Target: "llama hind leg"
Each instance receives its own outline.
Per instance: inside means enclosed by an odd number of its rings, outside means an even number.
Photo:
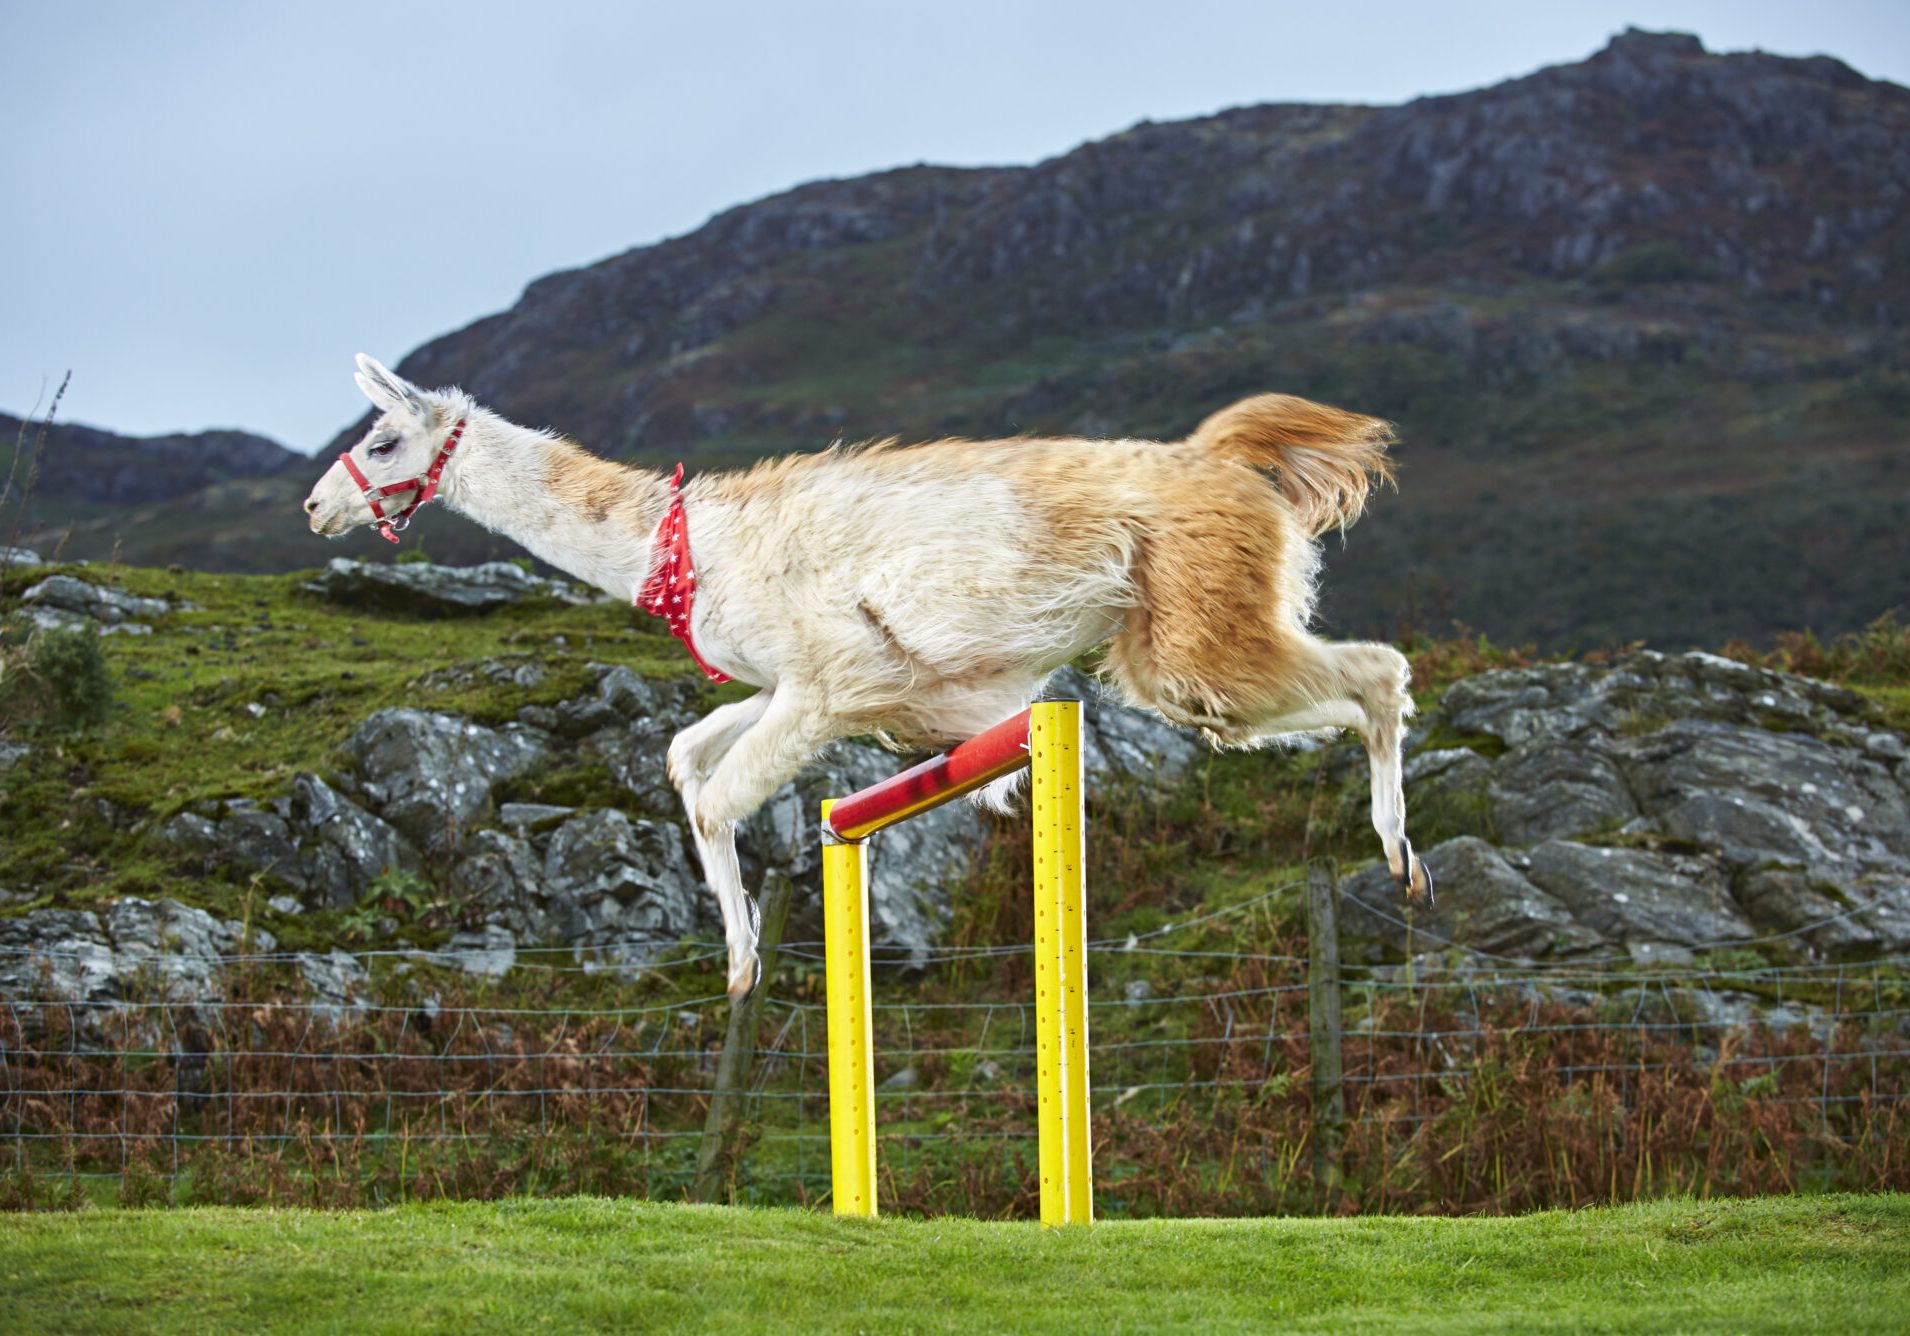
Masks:
[[[1401,758],[1405,719],[1412,711],[1412,702],[1404,687],[1408,670],[1404,657],[1384,644],[1318,645],[1321,671],[1317,683],[1322,699],[1256,719],[1248,728],[1237,727],[1221,735],[1220,741],[1236,741],[1244,733],[1255,739],[1328,727],[1357,731],[1368,754],[1371,822],[1380,839],[1390,871],[1410,899],[1424,898],[1430,903],[1433,891],[1431,873],[1417,856],[1406,833]]]
[[[1415,853],[1406,832],[1406,808],[1403,791],[1402,756],[1406,720],[1415,708],[1407,686],[1411,670],[1403,655],[1389,646],[1371,642],[1323,645],[1332,672],[1349,698],[1358,703],[1367,723],[1360,731],[1369,759],[1372,822],[1384,848],[1390,871],[1409,899],[1433,900],[1433,885],[1430,871]]]

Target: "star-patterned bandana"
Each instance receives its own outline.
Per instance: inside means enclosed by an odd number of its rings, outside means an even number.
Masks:
[[[634,606],[664,618],[671,633],[683,643],[696,664],[713,682],[728,682],[730,677],[709,665],[696,649],[691,632],[691,614],[695,590],[695,577],[688,537],[687,521],[680,486],[684,471],[680,462],[671,481],[672,501],[657,530],[653,546],[652,573],[635,596]]]

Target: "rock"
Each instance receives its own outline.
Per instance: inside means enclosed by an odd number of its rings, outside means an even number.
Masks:
[[[29,623],[41,630],[71,632],[94,630],[101,635],[150,635],[154,629],[146,623],[128,621],[109,625],[102,625],[85,616],[60,609],[40,607],[22,608],[22,614]]]
[[[108,904],[103,917],[91,912],[45,909],[0,921],[0,997],[16,1001],[64,1001],[94,1005],[134,999],[193,1004],[222,999],[224,959],[242,951],[269,954],[277,945],[271,933],[233,921],[220,921],[204,911],[167,898],[156,902],[128,897]]]
[[[388,870],[417,868],[418,854],[390,824],[354,805],[313,774],[302,772],[294,777],[291,804],[291,821],[305,836],[304,882],[321,908],[343,908],[357,902],[375,879]]]
[[[342,950],[336,949],[327,954],[300,953],[293,959],[314,1003],[312,1015],[335,1024],[348,1013],[363,1010],[366,1004],[365,997],[370,987],[369,975],[360,961],[354,956]]]
[[[1463,835],[1490,837],[1494,835],[1488,791],[1493,773],[1492,763],[1467,747],[1421,751],[1408,757],[1402,770],[1411,830],[1420,842],[1428,843]]]
[[[238,811],[225,816],[217,825],[215,851],[222,856],[299,887],[305,884],[304,871],[299,854],[293,843],[291,827],[287,821],[274,812]]]
[[[1910,758],[1910,746],[1901,738],[1894,734],[1880,731],[1868,735],[1865,740],[1866,751],[1874,757],[1887,762],[1895,762]]]
[[[1482,839],[1462,836],[1421,852],[1439,888],[1433,912],[1408,906],[1383,863],[1349,880],[1343,888],[1343,929],[1351,935],[1374,938],[1407,955],[1440,950],[1444,942],[1515,959],[1537,959],[1587,950],[1600,944],[1597,935],[1578,924],[1567,906],[1508,864],[1499,851]]]
[[[1582,845],[1550,840],[1532,849],[1529,880],[1564,904],[1575,920],[1608,941],[1661,943],[1690,947],[1708,947],[1751,938],[1755,933],[1730,895],[1721,872],[1701,859],[1673,857],[1636,850]]]
[[[495,830],[479,830],[467,841],[462,858],[453,868],[446,883],[457,903],[474,907],[486,921],[508,929],[516,940],[531,942],[562,942],[547,913],[542,859],[527,839]]]
[[[1865,878],[1847,886],[1813,882],[1804,870],[1765,867],[1746,875],[1737,898],[1763,934],[1798,934],[1822,955],[1839,959],[1861,959],[1910,948],[1910,879],[1889,877]]]
[[[716,905],[692,870],[681,830],[674,825],[632,820],[615,810],[601,810],[573,817],[552,834],[544,862],[543,889],[552,926],[560,940],[590,950],[596,958],[619,966],[647,964],[661,950],[693,932],[715,927]]]
[[[568,816],[577,811],[574,807],[537,803],[507,803],[499,805],[498,816],[500,823],[521,833],[526,829]]]
[[[374,564],[340,557],[330,561],[318,578],[301,586],[306,591],[345,606],[430,616],[482,614],[509,604],[535,598],[550,599],[574,605],[590,602],[596,596],[568,583],[534,576],[512,562],[491,562],[469,567],[438,566],[430,563]]]
[[[1205,750],[1204,744],[1192,734],[1178,728],[1153,713],[1129,708],[1116,701],[1104,687],[1069,665],[1052,676],[1042,691],[1043,700],[1082,700],[1083,769],[1092,780],[1105,782],[1118,776],[1152,789],[1170,787]]]
[[[27,744],[0,738],[0,777],[31,756],[31,749]]]
[[[1457,731],[1490,735],[1511,748],[1533,740],[1576,738],[1589,731],[1620,738],[1675,720],[1697,720],[1810,730],[1848,726],[1863,715],[1862,698],[1842,688],[1697,652],[1674,656],[1639,650],[1609,665],[1557,664],[1482,673],[1452,684],[1439,707]]]
[[[462,841],[465,827],[488,811],[493,784],[525,773],[548,758],[548,744],[543,734],[514,723],[496,731],[452,715],[402,708],[381,710],[368,718],[344,745],[356,764],[365,796],[386,820],[424,849],[439,851],[454,848]]]
[[[1503,842],[1506,866],[1555,900],[1574,925],[1608,951],[1623,949],[1658,959],[1709,942],[1778,934],[1808,951],[1848,959],[1897,947],[1897,885],[1910,883],[1910,803],[1893,749],[1902,739],[1876,728],[1865,701],[1844,689],[1699,653],[1674,656],[1639,652],[1606,665],[1560,664],[1482,674],[1454,683],[1420,735],[1480,734],[1504,746],[1410,751],[1405,765],[1410,828],[1426,843],[1460,828]],[[1567,838],[1613,835],[1645,845],[1671,844],[1677,856],[1642,849],[1607,850],[1566,843]],[[1458,818],[1482,802],[1490,811],[1467,824]],[[1843,907],[1874,902],[1866,912],[1839,919]],[[1441,902],[1457,893],[1441,879]],[[1536,845],[1528,859],[1515,846]]]
[[[456,933],[449,940],[444,949],[429,955],[430,962],[484,978],[501,978],[514,966],[516,959],[516,938],[507,928],[488,923],[481,931]]]
[[[1617,829],[1639,814],[1619,766],[1593,746],[1536,739],[1510,750],[1493,768],[1489,791],[1493,828],[1498,838],[1507,843],[1526,846],[1547,838],[1592,834]]]
[[[1641,800],[1668,834],[1714,849],[1730,863],[1753,864],[1773,860],[1807,865],[1833,875],[1863,867],[1910,867],[1910,799],[1882,763],[1850,747],[1833,746],[1809,735],[1683,718],[1629,745],[1625,761]]]
[[[70,575],[56,574],[31,587],[21,595],[22,601],[51,611],[94,620],[104,627],[112,627],[142,618],[158,617],[170,611],[172,606],[163,600],[136,597],[119,590],[95,586]]]
[[[216,820],[200,812],[180,813],[161,827],[158,837],[177,848],[216,860],[235,862],[277,879],[297,890],[316,908],[342,908],[356,903],[370,884],[387,869],[415,869],[419,863],[418,853],[386,822],[364,811],[310,773],[294,775],[291,798],[278,800],[273,811],[260,810],[250,799],[230,799],[209,809],[223,814]]]
[[[23,547],[0,545],[0,568],[14,568],[41,565],[43,560],[36,551]]]
[[[192,852],[208,853],[217,848],[218,832],[217,823],[200,813],[179,813],[160,828],[158,837],[177,848]]]
[[[598,665],[603,671],[598,683],[598,698],[620,717],[631,720],[652,718],[673,703],[667,691],[623,665],[610,666]]]
[[[100,1002],[118,997],[120,985],[116,959],[98,917],[90,912],[42,908],[18,917],[0,918],[0,995],[11,1001],[55,1001]]]
[[[305,913],[305,906],[295,897],[288,895],[277,895],[268,899],[267,907],[276,913],[287,916],[296,916]]]
[[[883,1091],[900,1092],[914,1090],[920,1083],[920,1077],[917,1069],[912,1066],[905,1066],[892,1073],[878,1084],[877,1089]]]

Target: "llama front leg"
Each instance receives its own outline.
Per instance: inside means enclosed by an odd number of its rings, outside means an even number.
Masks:
[[[772,693],[765,690],[746,700],[724,705],[674,736],[668,751],[668,775],[681,796],[706,881],[717,901],[730,954],[730,976],[733,981],[740,966],[746,963],[753,979],[757,925],[754,905],[743,885],[735,847],[734,826],[708,839],[695,819],[700,796],[711,773],[741,735],[761,719],[770,705]]]
[[[728,991],[733,1001],[745,997],[756,985],[759,965],[755,949],[757,927],[752,903],[744,892],[735,853],[735,827],[797,773],[819,748],[841,734],[826,714],[808,708],[795,693],[781,687],[770,696],[759,717],[736,733],[701,785],[684,789],[694,837],[723,910],[729,951]]]

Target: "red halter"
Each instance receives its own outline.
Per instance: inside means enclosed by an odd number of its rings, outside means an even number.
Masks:
[[[639,608],[664,618],[672,634],[682,641],[696,665],[715,683],[730,682],[730,677],[709,665],[697,650],[691,633],[691,614],[695,591],[695,575],[689,547],[687,520],[680,487],[684,469],[680,462],[671,481],[672,501],[658,527],[653,544],[651,574],[635,596],[634,603]]]
[[[340,459],[379,523],[379,532],[394,545],[400,541],[396,532],[406,528],[413,514],[436,496],[445,466],[458,445],[466,425],[466,419],[460,418],[425,474],[407,481],[376,487],[372,485],[352,457],[350,449],[340,454]],[[381,503],[383,499],[407,491],[417,492],[415,498],[398,514],[388,518]]]

